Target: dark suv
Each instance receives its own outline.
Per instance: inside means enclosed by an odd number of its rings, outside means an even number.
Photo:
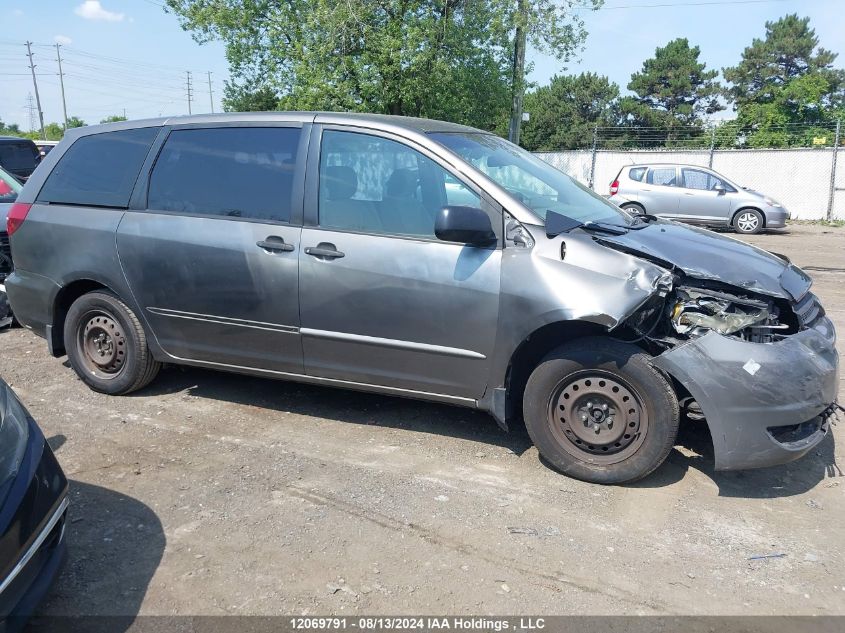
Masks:
[[[675,442],[681,406],[708,420],[718,469],[763,466],[797,459],[823,440],[838,391],[838,364],[834,329],[801,270],[779,257],[711,232],[621,210],[532,155],[494,135],[450,123],[375,115],[295,113],[254,113],[129,122],[72,130],[31,178],[8,215],[15,269],[6,286],[17,319],[46,339],[53,355],[67,354],[74,370],[93,390],[125,394],[149,384],[164,361],[438,401],[489,411],[504,428],[522,417],[542,456],[571,476],[604,483],[630,481],[650,472],[664,460]]]
[[[26,181],[38,165],[41,159],[40,151],[32,140],[16,137],[0,137],[0,166],[8,172],[17,177],[22,181]]]

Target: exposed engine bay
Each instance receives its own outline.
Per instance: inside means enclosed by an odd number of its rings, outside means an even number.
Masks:
[[[682,280],[676,277],[677,284],[656,294],[636,313],[629,318],[620,329],[628,331],[627,340],[652,345],[661,350],[674,347],[686,340],[694,339],[711,332],[754,343],[772,343],[797,332],[802,324],[797,308],[784,299],[777,299],[754,293],[747,293],[722,284],[689,279]],[[812,294],[804,302],[811,302],[815,308],[818,304]]]

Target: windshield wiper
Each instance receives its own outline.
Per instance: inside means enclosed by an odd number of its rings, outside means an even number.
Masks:
[[[582,224],[580,228],[588,230],[601,231],[617,235],[621,235],[625,234],[629,231],[629,227],[624,226],[611,223],[591,221],[585,222],[587,223]]]
[[[547,210],[545,223],[546,233],[549,238],[554,237],[562,233],[567,233],[576,228],[580,228],[590,231],[599,231],[617,235],[623,235],[629,231],[628,227],[610,223],[594,221],[582,222],[556,212],[551,210]]]

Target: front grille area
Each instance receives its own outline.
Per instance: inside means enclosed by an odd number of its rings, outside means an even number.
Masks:
[[[815,295],[808,292],[802,300],[793,305],[793,309],[798,319],[800,327],[809,327],[818,318],[824,314],[823,310]]]
[[[8,234],[5,232],[0,232],[0,284],[12,271],[12,264],[10,244]]]

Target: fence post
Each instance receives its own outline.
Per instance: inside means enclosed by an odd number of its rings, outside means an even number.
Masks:
[[[594,180],[596,164],[597,142],[597,135],[598,123],[596,123],[594,127],[593,140],[591,154],[592,152],[591,161],[591,167],[589,181],[589,188],[594,190]]]
[[[836,181],[837,161],[841,135],[841,119],[837,119],[835,138],[833,149],[828,205],[826,217],[828,221],[833,219],[834,202],[836,189]]]
[[[716,129],[715,124],[711,130],[711,138],[709,150],[708,168],[713,169],[713,164],[715,145],[715,141]]]

